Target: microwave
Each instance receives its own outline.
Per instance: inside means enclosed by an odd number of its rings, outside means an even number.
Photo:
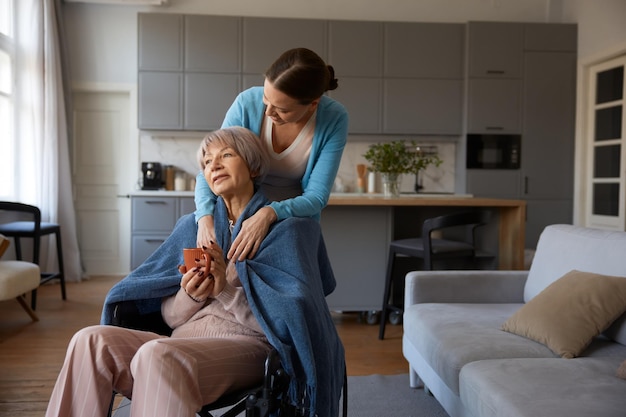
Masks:
[[[521,156],[521,135],[511,134],[467,134],[466,162],[466,169],[519,169]]]

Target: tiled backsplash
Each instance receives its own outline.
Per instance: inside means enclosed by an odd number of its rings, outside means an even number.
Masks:
[[[138,164],[138,173],[140,168],[140,161],[148,161],[160,162],[164,165],[173,165],[179,170],[186,172],[189,186],[200,169],[196,159],[196,153],[204,134],[195,132],[188,133],[184,132],[168,133],[141,132],[140,139],[140,160]],[[456,145],[453,141],[444,141],[426,138],[422,138],[415,141],[424,146],[436,146],[440,157],[443,162],[439,167],[430,166],[424,171],[422,192],[455,192],[454,180],[455,174]],[[367,163],[363,156],[372,140],[368,142],[350,141],[346,146],[340,166],[336,183],[342,185],[345,192],[354,192],[356,188],[356,164]],[[404,175],[402,179],[401,192],[414,192],[415,179],[414,175]],[[378,178],[376,190],[380,191],[380,178]]]
[[[436,146],[438,154],[443,163],[439,167],[429,166],[423,173],[423,178],[422,183],[423,187],[422,192],[448,192],[453,193],[455,190],[455,169],[456,147],[455,143],[451,142],[420,140],[418,143],[423,146]],[[356,169],[357,164],[368,164],[363,156],[371,142],[349,142],[346,146],[337,177],[336,184],[344,186],[344,192],[354,192],[356,187],[357,174]],[[415,188],[415,175],[402,175],[401,192],[413,192]],[[378,174],[377,179],[377,192],[381,192],[380,178]]]

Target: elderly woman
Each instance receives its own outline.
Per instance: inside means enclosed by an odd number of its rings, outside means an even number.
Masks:
[[[328,262],[318,223],[309,219],[292,219],[275,223],[253,260],[229,261],[225,255],[244,221],[268,202],[257,186],[267,170],[267,153],[255,134],[244,128],[232,127],[210,133],[203,140],[199,154],[206,181],[218,198],[215,209],[216,240],[203,249],[213,260],[208,263],[199,259],[196,267],[188,271],[178,266],[182,263],[182,248],[195,246],[197,228],[193,215],[183,216],[166,242],[140,267],[113,287],[106,298],[101,325],[80,330],[71,340],[64,364],[52,394],[46,416],[106,416],[113,390],[131,398],[131,416],[193,416],[204,404],[212,402],[224,393],[259,383],[263,375],[263,363],[272,346],[279,352],[283,366],[292,378],[289,393],[291,403],[306,403],[306,415],[337,416],[344,366],[344,352],[323,297],[334,288],[334,278]],[[148,314],[160,311],[167,325],[173,329],[170,337],[148,332],[106,325],[113,322],[117,302],[133,302],[139,313]],[[290,249],[293,256],[286,260],[284,254]]]

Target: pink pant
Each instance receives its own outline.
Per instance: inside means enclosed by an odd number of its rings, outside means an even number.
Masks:
[[[193,416],[202,406],[215,400],[228,391],[253,385],[262,382],[264,361],[270,348],[268,344],[253,338],[239,337],[225,339],[215,338],[169,338],[152,333],[111,326],[91,326],[77,332],[70,342],[64,363],[54,388],[45,417],[103,417],[107,415],[113,389],[131,399],[131,416]]]

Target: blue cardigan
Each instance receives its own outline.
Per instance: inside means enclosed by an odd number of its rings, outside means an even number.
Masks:
[[[291,377],[289,397],[293,404],[306,404],[309,408],[308,416],[338,416],[345,364],[344,349],[335,328],[325,297],[333,291],[336,284],[318,222],[308,218],[291,218],[274,224],[253,259],[235,263],[236,268],[245,291],[252,311],[272,346],[279,352],[282,365]],[[101,324],[111,324],[114,304],[120,301],[135,301],[141,313],[160,311],[161,299],[179,291],[181,276],[176,267],[182,263],[182,248],[196,246],[197,226],[191,214],[180,218],[170,236],[147,260],[129,275],[111,288],[105,300]],[[217,241],[227,254],[231,239],[225,205],[218,198],[214,216]],[[257,192],[234,227],[233,237],[239,232],[243,221],[269,202],[261,192]]]
[[[311,217],[319,219],[321,211],[327,204],[340,163],[347,139],[348,129],[348,115],[343,105],[326,96],[322,96],[317,108],[315,128],[310,156],[301,183],[303,194],[290,199],[269,204],[276,213],[278,221],[289,217]],[[237,126],[245,127],[260,135],[265,109],[263,101],[263,87],[253,87],[240,93],[226,114],[222,127]],[[203,216],[213,214],[216,198],[209,188],[202,172],[197,175],[195,195],[196,210],[195,214],[197,222]]]

